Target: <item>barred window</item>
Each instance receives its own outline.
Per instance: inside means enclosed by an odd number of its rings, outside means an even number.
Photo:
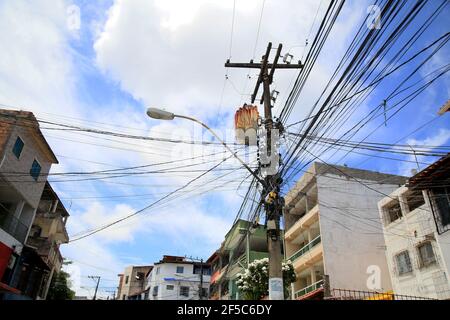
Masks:
[[[438,215],[439,215],[442,226],[446,226],[450,224],[450,188],[446,187],[442,187],[440,188],[433,188],[432,192],[437,207]]]
[[[396,255],[395,258],[398,274],[401,275],[411,272],[412,272],[412,266],[410,258],[409,253],[407,250],[405,250]]]
[[[384,208],[385,212],[386,220],[387,224],[391,223],[397,220],[402,217],[402,213],[399,201],[397,200],[395,200],[390,203]]]
[[[417,247],[419,255],[420,261],[420,267],[425,267],[435,263],[436,262],[436,258],[434,254],[433,248],[431,242],[427,241],[427,242],[421,244]]]
[[[180,296],[184,296],[188,297],[189,295],[189,287],[183,286],[181,286],[180,289]]]

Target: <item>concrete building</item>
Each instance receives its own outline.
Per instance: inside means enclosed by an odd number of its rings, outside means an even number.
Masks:
[[[386,256],[394,293],[400,295],[408,295],[438,299],[450,299],[450,283],[449,276],[450,268],[450,187],[450,154],[408,179],[407,186],[399,188],[379,202],[379,210],[383,225],[383,229],[386,246]]]
[[[119,274],[119,284],[117,298],[119,300],[130,300],[137,299],[145,289],[146,279],[146,274],[147,276],[154,266],[128,266],[125,270],[123,274]]]
[[[227,234],[219,249],[206,261],[211,264],[212,268],[210,299],[231,300],[239,299],[239,292],[236,283],[237,274],[243,271],[252,261],[268,257],[266,229],[260,224],[253,226],[250,222],[240,219],[235,223]]]
[[[31,112],[6,110],[0,109],[0,244],[0,289],[4,292],[20,293],[14,288],[19,285],[21,269],[20,265],[34,259],[41,269],[46,269],[45,263],[40,263],[38,254],[24,247],[38,207],[51,165],[58,162],[55,156],[39,128],[39,124]],[[18,260],[22,256],[22,261]]]
[[[207,299],[209,290],[211,270],[209,265],[205,263],[190,261],[183,257],[165,255],[162,260],[154,264],[154,266],[147,279],[146,290],[148,290],[148,300],[192,300]]]
[[[288,193],[285,197],[286,206],[284,215],[285,229],[285,245],[286,259],[292,261],[298,279],[292,286],[292,295],[294,299],[317,299],[323,297],[323,287],[325,276],[328,276],[330,289],[368,290],[387,291],[392,289],[386,261],[382,228],[378,213],[378,202],[382,197],[381,193],[388,194],[407,181],[404,177],[350,168],[343,166],[330,166],[319,163],[314,163]]]
[[[69,214],[50,184],[47,182],[37,209],[34,221],[26,245],[33,248],[39,255],[48,267],[48,271],[44,272],[39,289],[33,298],[42,299],[46,298],[52,277],[62,269],[63,258],[60,252],[60,244],[68,243],[69,237],[66,228],[66,224]]]

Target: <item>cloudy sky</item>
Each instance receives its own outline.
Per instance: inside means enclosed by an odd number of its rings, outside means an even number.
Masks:
[[[283,43],[284,53],[290,52],[297,61],[307,52],[306,41],[310,43],[329,2],[313,0],[242,0],[232,1],[135,0],[67,1],[62,0],[16,1],[0,0],[0,102],[2,108],[32,110],[41,120],[142,136],[191,140],[210,139],[209,135],[188,121],[159,122],[145,117],[146,106],[156,106],[201,119],[228,138],[232,136],[234,110],[249,99],[257,75],[253,71],[224,69],[224,60],[245,61],[260,59],[268,42]],[[164,254],[196,256],[206,259],[221,243],[235,216],[249,181],[239,164],[231,159],[225,161],[218,171],[203,177],[178,194],[134,217],[92,236],[63,246],[62,254],[73,262],[69,269],[74,275],[77,294],[92,296],[94,284],[88,275],[102,275],[101,295],[106,296],[116,289],[118,273],[130,264],[152,264]],[[60,163],[52,168],[52,172],[95,171],[148,165],[177,160],[177,163],[160,165],[157,169],[173,171],[169,173],[143,173],[130,176],[93,179],[63,176],[50,179],[71,215],[68,224],[69,233],[73,237],[137,211],[186,183],[222,160],[226,153],[213,144],[202,148],[188,144],[133,140],[72,131],[43,130]],[[368,1],[347,1],[291,118],[290,123],[301,119],[309,110],[367,13]],[[437,115],[436,111],[449,97],[449,77],[443,77],[384,128],[372,137],[371,141],[393,142]],[[401,142],[413,144],[444,145],[450,140],[449,116],[439,118],[430,126],[413,134]],[[392,173],[407,174],[415,164],[369,160],[354,155],[345,160],[346,164]],[[277,73],[273,86],[280,94],[275,104],[275,114],[282,106],[298,73],[284,70]],[[423,75],[448,62],[449,49],[446,45],[421,71]],[[423,39],[449,31],[446,21],[438,18]],[[369,101],[380,101],[383,91],[382,86]],[[181,161],[196,156],[195,162]],[[175,168],[194,164],[185,170]],[[246,160],[254,161],[253,153]],[[424,163],[434,160],[420,158]]]

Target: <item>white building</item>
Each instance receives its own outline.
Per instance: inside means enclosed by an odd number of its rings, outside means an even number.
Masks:
[[[200,300],[199,292],[201,291],[202,299],[208,299],[208,295],[211,271],[210,266],[204,263],[188,261],[184,257],[170,256],[165,255],[162,260],[154,264],[154,267],[147,277],[146,289],[149,300]]]
[[[288,193],[285,197],[285,248],[286,258],[292,261],[298,280],[292,285],[292,295],[294,299],[317,299],[323,297],[325,274],[329,279],[329,286],[333,295],[333,289],[369,291],[391,291],[391,284],[385,254],[383,233],[378,211],[378,202],[382,197],[379,192],[388,194],[406,182],[406,178],[397,176],[339,166],[330,166],[319,163],[314,163]]]
[[[414,176],[408,182],[408,187],[401,187],[379,202],[379,209],[383,224],[383,228],[386,245],[386,255],[393,287],[395,294],[404,295],[409,295],[439,299],[450,299],[449,273],[450,261],[450,190],[449,186],[450,168],[450,156],[447,156],[427,168]]]

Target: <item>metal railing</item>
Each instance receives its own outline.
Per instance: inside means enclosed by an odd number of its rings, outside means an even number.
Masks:
[[[306,287],[299,290],[294,293],[294,298],[296,298],[296,299],[306,294],[316,290],[322,288],[324,283],[324,280],[320,280]]]
[[[9,234],[19,241],[20,243],[24,243],[28,231],[28,227],[25,224],[15,217],[14,216],[13,214],[9,213],[1,213],[0,216],[0,228],[2,229]]]
[[[297,259],[313,248],[315,246],[321,242],[321,236],[319,235],[292,255],[287,259],[293,261]]]
[[[426,297],[415,296],[396,294],[393,291],[381,292],[354,290],[334,288],[331,291],[331,297],[328,298],[328,300],[437,300],[432,298]]]

